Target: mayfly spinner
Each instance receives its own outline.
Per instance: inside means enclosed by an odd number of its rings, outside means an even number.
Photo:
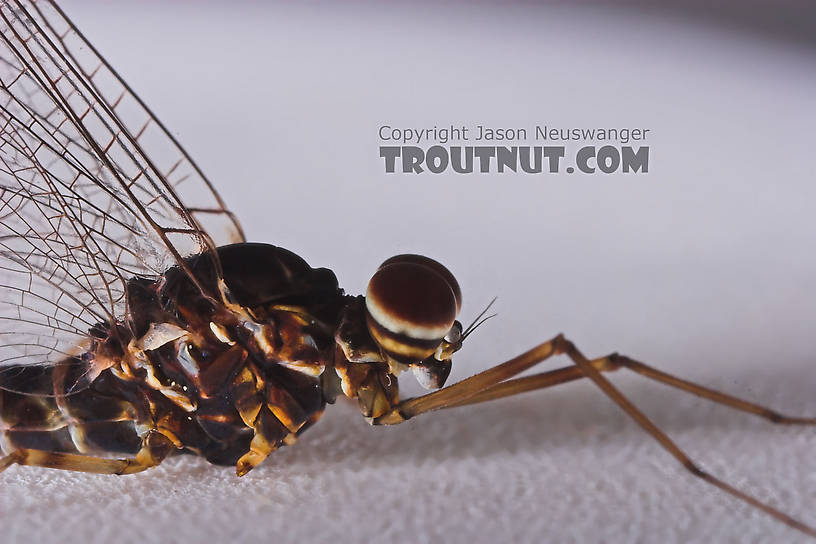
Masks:
[[[312,267],[292,252],[270,245],[246,242],[239,224],[208,180],[174,138],[52,1],[8,1],[0,3],[0,414],[0,471],[16,464],[107,474],[133,474],[157,465],[174,452],[193,453],[245,475],[279,447],[292,443],[319,419],[325,407],[341,394],[358,401],[363,416],[373,425],[393,425],[429,411],[468,405],[587,378],[652,436],[694,476],[814,537],[816,530],[702,470],[606,378],[604,373],[623,368],[707,399],[783,424],[815,424],[815,418],[787,417],[763,407],[675,377],[619,354],[589,359],[561,334],[514,358],[457,383],[445,386],[453,357],[483,317],[464,328],[456,318],[461,306],[461,289],[449,270],[433,259],[411,254],[389,258],[374,273],[364,297],[345,294],[330,269]],[[433,392],[404,401],[398,395],[398,374],[408,371]],[[559,354],[569,358],[570,366],[524,377],[517,375]]]

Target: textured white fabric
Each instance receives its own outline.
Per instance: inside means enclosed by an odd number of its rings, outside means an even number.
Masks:
[[[723,7],[713,19],[696,7],[648,11],[623,2],[610,7],[509,5],[470,8],[463,4],[378,7],[373,4],[292,8],[276,5],[191,4],[134,6],[71,2],[65,9],[196,157],[254,239],[292,248],[315,266],[331,266],[349,292],[363,293],[368,276],[386,257],[409,250],[438,258],[456,274],[463,288],[465,320],[474,316],[496,294],[498,316],[473,335],[454,361],[453,382],[563,331],[590,357],[618,350],[676,374],[800,415],[816,415],[813,328],[816,318],[816,268],[812,148],[816,89],[812,17],[793,1],[755,12]],[[175,458],[144,474],[118,478],[14,467],[0,475],[0,542],[86,543],[167,542],[187,543],[436,542],[800,542],[802,535],[693,478],[589,383],[577,383],[500,402],[427,415],[395,428],[370,428],[348,402],[330,408],[319,424],[244,478],[191,457]],[[649,176],[455,177],[386,177],[378,155],[376,129],[384,123],[410,127],[452,123],[578,127],[637,126],[651,129],[652,162]],[[802,520],[816,525],[816,430],[774,425],[620,372],[613,377],[631,399],[706,468]]]
[[[295,446],[277,452],[271,460],[240,480],[229,469],[215,468],[195,458],[174,458],[144,475],[116,478],[13,467],[4,474],[0,502],[4,542],[285,542],[613,542],[799,542],[798,534],[687,476],[661,449],[585,383],[549,393],[428,416],[396,428],[369,428],[348,405],[336,407]],[[811,452],[816,443],[813,432],[783,429],[626,380],[626,389],[661,426],[716,473],[803,518],[811,519],[816,490]],[[766,386],[752,378],[750,389],[755,396],[797,409],[810,396],[790,377]]]

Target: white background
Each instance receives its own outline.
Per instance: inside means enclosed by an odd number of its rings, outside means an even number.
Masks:
[[[420,252],[441,260],[457,275],[464,293],[463,321],[473,317],[496,295],[499,315],[472,337],[455,359],[451,381],[466,377],[563,331],[590,357],[617,350],[679,375],[801,415],[816,415],[813,328],[816,323],[816,190],[813,146],[816,115],[816,16],[794,1],[767,8],[726,3],[713,12],[700,7],[647,9],[637,3],[563,5],[422,3],[401,7],[367,3],[285,6],[280,4],[68,2],[65,10],[197,159],[243,224],[248,237],[293,249],[315,266],[331,266],[348,292],[360,293],[379,262],[396,253]],[[496,403],[425,416],[395,428],[369,428],[351,405],[331,406],[321,423],[241,481],[231,471],[191,458],[175,458],[146,473],[125,479],[11,467],[0,482],[0,533],[4,542],[332,542],[651,542],[794,542],[801,535],[691,477],[590,383],[577,383]],[[650,128],[651,163],[649,175],[384,175],[376,129],[385,123],[400,126],[467,125]],[[805,521],[816,525],[816,430],[773,425],[621,373],[613,377],[627,395],[706,468]]]

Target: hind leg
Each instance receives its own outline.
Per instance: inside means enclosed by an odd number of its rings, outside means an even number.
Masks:
[[[13,464],[33,466],[100,474],[115,474],[120,475],[137,473],[160,464],[176,446],[165,436],[159,432],[152,431],[145,436],[141,448],[133,458],[117,459],[110,459],[73,453],[66,453],[24,448],[18,449],[0,459],[0,473]]]

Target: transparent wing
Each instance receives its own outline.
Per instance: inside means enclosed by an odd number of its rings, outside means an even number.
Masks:
[[[30,367],[50,368],[58,364],[82,365],[90,329],[100,324],[126,323],[126,285],[132,276],[157,277],[172,265],[178,265],[198,284],[183,259],[223,244],[244,241],[241,227],[209,182],[166,129],[52,2],[0,1],[0,264],[0,388],[23,390],[19,377],[31,374]]]

